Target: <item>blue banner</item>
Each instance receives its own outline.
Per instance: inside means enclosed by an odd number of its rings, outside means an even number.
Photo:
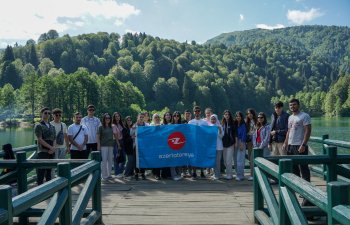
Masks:
[[[200,126],[185,124],[180,124],[176,125],[148,126],[137,127],[137,148],[137,168],[159,168],[166,167],[191,166],[205,168],[211,168],[215,166],[216,152],[216,145],[218,130],[217,126]]]

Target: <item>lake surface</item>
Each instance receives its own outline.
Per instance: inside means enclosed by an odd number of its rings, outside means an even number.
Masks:
[[[332,139],[350,141],[350,118],[312,118],[312,136],[316,136],[320,137],[324,134],[329,134],[331,140]],[[11,143],[15,147],[19,147],[34,144],[34,139],[33,128],[0,128],[0,145],[7,143]],[[341,152],[350,153],[350,150],[346,150],[342,149]],[[319,146],[312,145],[316,151]]]

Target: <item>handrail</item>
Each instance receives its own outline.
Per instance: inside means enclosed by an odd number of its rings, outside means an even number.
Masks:
[[[326,135],[321,138],[312,138],[313,142],[323,143],[323,155],[305,156],[292,156],[264,157],[262,149],[254,149],[253,155],[254,159],[254,210],[255,222],[260,222],[260,224],[307,224],[307,215],[317,215],[322,216],[327,215],[328,224],[333,224],[337,223],[346,224],[350,224],[350,199],[347,197],[350,196],[350,183],[337,181],[339,175],[349,177],[349,169],[340,166],[339,164],[350,164],[350,154],[337,155],[337,147],[350,147],[350,143],[346,142],[330,140]],[[293,174],[293,165],[304,164],[319,164],[324,165],[325,171],[325,177],[327,184],[327,193],[301,178]],[[278,179],[279,201],[275,201],[276,197],[268,180],[268,177],[273,177]],[[314,205],[313,207],[305,207],[300,205],[294,193],[297,193]]]
[[[13,148],[13,152],[16,154],[18,152],[24,152],[22,151],[27,152],[36,151],[37,149],[37,145],[30,145],[28,146],[21,147],[15,148]],[[4,155],[4,153],[1,149],[0,153],[0,157],[1,159]]]
[[[60,190],[61,190],[66,187],[68,183],[67,179],[60,177],[58,177],[32,189],[13,198],[13,214],[14,216],[18,216],[21,212],[23,212],[29,208],[33,205],[35,205],[47,199]]]
[[[323,191],[310,183],[299,177],[293,174],[289,173],[285,173],[281,175],[282,179],[282,182],[291,189],[295,192],[302,194],[302,196],[320,208],[325,211],[327,210],[327,196],[326,192]]]
[[[7,185],[0,186],[0,223],[13,224],[13,217],[18,217],[19,224],[28,224],[28,217],[41,217],[38,224],[54,224],[59,216],[60,224],[68,224],[66,225],[78,224],[83,216],[85,217],[84,224],[89,225],[102,222],[101,188],[100,165],[100,152],[92,152],[92,160],[54,160],[51,162],[46,162],[46,160],[25,160],[25,152],[18,152],[16,161],[8,162],[16,165],[17,170],[12,172],[18,173],[18,184],[24,192],[21,193],[19,187],[19,195],[13,198],[11,192],[11,187]],[[26,170],[33,168],[47,167],[51,168],[57,165],[58,171],[58,177],[47,182],[41,185],[26,191],[27,187],[26,176]],[[77,202],[73,210],[72,201],[71,188],[74,186],[76,181],[82,182],[85,177],[86,181],[83,191],[79,195]],[[44,209],[32,208],[34,205],[51,198],[49,205]],[[92,201],[92,208],[85,210],[90,198]],[[70,169],[73,163],[80,166],[74,169]],[[74,214],[74,219],[72,216],[73,212],[79,212]]]

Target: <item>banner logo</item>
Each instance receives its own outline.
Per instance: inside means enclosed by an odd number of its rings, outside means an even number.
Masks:
[[[173,132],[173,133],[169,135],[168,140],[168,144],[171,149],[176,150],[176,151],[182,149],[186,142],[186,139],[182,132]]]

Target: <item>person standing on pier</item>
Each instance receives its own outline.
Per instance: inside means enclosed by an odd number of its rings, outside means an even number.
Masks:
[[[194,119],[191,120],[187,123],[190,124],[200,126],[208,126],[208,124],[205,120],[201,119],[201,108],[198,106],[194,106],[193,111],[194,115]],[[197,177],[197,172],[196,168],[192,167],[192,179],[196,179]],[[204,178],[205,176],[203,172],[203,167],[201,170],[201,177]]]
[[[62,115],[62,110],[57,108],[52,111],[54,118],[55,119],[49,123],[55,127],[56,136],[55,155],[55,159],[65,159],[66,157],[66,153],[70,151],[69,148],[69,142],[67,132],[67,128],[66,124],[61,121]]]
[[[41,121],[35,125],[34,132],[37,138],[38,144],[37,152],[38,154],[38,159],[53,159],[55,154],[55,142],[56,134],[54,126],[49,123],[49,119],[51,114],[49,108],[45,107],[40,110],[41,116]],[[50,169],[44,168],[46,169],[37,169],[37,184],[39,185],[43,184],[45,177],[46,181],[47,181],[51,180],[52,176],[52,171],[51,167]]]
[[[81,121],[82,125],[84,125],[87,127],[88,135],[88,141],[86,145],[87,150],[88,152],[88,156],[91,152],[92,151],[97,151],[97,141],[96,137],[98,130],[98,129],[101,125],[100,119],[94,116],[95,112],[95,107],[94,105],[90,105],[87,107],[87,111],[88,115],[84,117]]]
[[[118,147],[119,150],[120,148],[119,137],[120,136],[119,132],[115,133],[113,128],[112,127],[112,117],[109,113],[105,113],[103,116],[102,122],[102,126],[99,127],[97,135],[97,142],[98,150],[100,151],[102,160],[101,161],[101,175],[103,180],[107,180],[112,178],[111,174],[113,161],[114,157],[113,156],[113,150],[116,140]]]
[[[89,154],[87,150],[86,144],[88,140],[88,130],[86,126],[81,124],[82,116],[80,112],[76,112],[74,115],[74,123],[68,127],[68,137],[71,144],[70,149],[71,159],[88,159]]]
[[[277,102],[274,108],[274,112],[271,117],[271,124],[270,141],[269,148],[272,150],[271,153],[272,156],[284,155],[288,155],[287,154],[286,150],[282,148],[284,142],[286,138],[286,134],[288,130],[288,122],[289,114],[284,111],[283,108],[283,103],[281,102]]]
[[[292,113],[289,117],[288,122],[288,130],[285,141],[284,140],[283,148],[287,151],[287,155],[308,155],[308,142],[310,137],[311,131],[311,120],[310,116],[306,113],[300,111],[300,103],[298,99],[292,99],[289,103],[289,108]],[[294,174],[301,177],[305,180],[310,182],[310,170],[307,164],[305,165],[293,165]]]

